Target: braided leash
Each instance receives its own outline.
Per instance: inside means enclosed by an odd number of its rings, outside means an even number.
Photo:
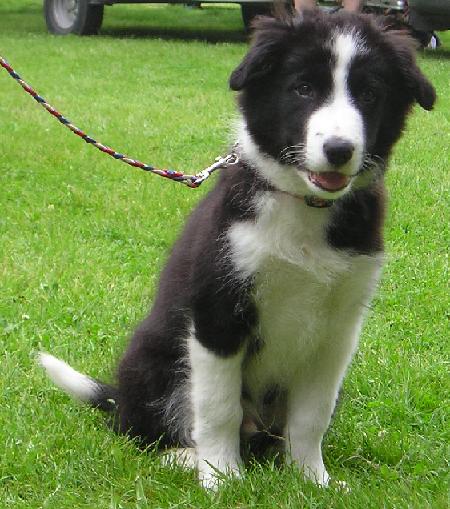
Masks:
[[[93,145],[99,150],[129,165],[184,184],[192,188],[198,188],[215,170],[237,163],[239,159],[236,153],[232,152],[226,156],[216,158],[215,162],[197,174],[191,175],[169,169],[160,169],[153,166],[131,158],[95,140],[73,124],[54,108],[17,74],[4,58],[0,56],[0,64],[19,85],[53,116],[60,122],[87,143]]]

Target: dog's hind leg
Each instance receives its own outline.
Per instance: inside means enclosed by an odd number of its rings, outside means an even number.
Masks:
[[[195,443],[198,461],[199,479],[202,485],[206,488],[213,489],[217,488],[222,475],[238,475],[241,462],[240,455],[240,430],[243,414],[241,403],[242,378],[241,369],[243,355],[242,351],[228,357],[221,357],[201,345],[195,337],[190,337],[189,342],[189,353],[191,369],[191,390],[190,395],[193,414],[193,429],[192,436]]]

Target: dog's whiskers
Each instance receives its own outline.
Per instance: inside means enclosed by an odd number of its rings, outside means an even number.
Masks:
[[[305,146],[303,143],[299,143],[299,144],[288,146],[281,150],[279,156],[280,161],[287,164],[293,164],[297,166],[303,165],[305,161]]]
[[[362,164],[359,170],[355,176],[363,175],[370,171],[372,176],[375,180],[383,175],[386,165],[386,163],[384,159],[377,155],[366,153],[364,156]]]

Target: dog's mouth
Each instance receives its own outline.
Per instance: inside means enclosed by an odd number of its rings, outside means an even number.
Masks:
[[[343,174],[339,172],[314,172],[308,171],[308,178],[311,183],[320,188],[328,192],[337,192],[342,190],[348,186],[352,177]]]

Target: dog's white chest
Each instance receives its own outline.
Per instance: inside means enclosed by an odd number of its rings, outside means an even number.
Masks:
[[[253,398],[258,400],[273,386],[287,387],[318,352],[339,337],[347,337],[350,342],[356,339],[364,312],[364,307],[370,297],[379,273],[380,259],[366,256],[354,256],[331,248],[326,239],[327,212],[308,208],[298,200],[279,194],[267,196],[260,200],[259,213],[255,221],[237,223],[230,228],[229,235],[233,263],[242,276],[254,278],[254,298],[258,315],[257,329],[254,334],[259,338],[257,351],[244,363],[243,382]],[[346,344],[345,348],[351,351],[353,346]]]
[[[334,285],[329,280],[325,282],[317,279],[316,275],[297,266],[277,260],[271,260],[262,266],[262,271],[256,278],[255,300],[258,316],[258,324],[256,332],[260,349],[250,358],[243,374],[246,385],[254,397],[259,398],[272,386],[288,387],[292,379],[318,347],[325,340],[327,335],[330,293]]]
[[[271,385],[286,385],[326,336],[330,306],[330,295],[344,274],[350,270],[351,256],[339,253],[328,246],[325,236],[326,211],[310,209],[294,198],[278,194],[267,196],[260,200],[257,221],[238,223],[230,229],[229,234],[234,264],[244,277],[254,277],[254,297],[258,315],[258,324],[256,332],[261,347],[244,368],[244,382],[256,398]]]

